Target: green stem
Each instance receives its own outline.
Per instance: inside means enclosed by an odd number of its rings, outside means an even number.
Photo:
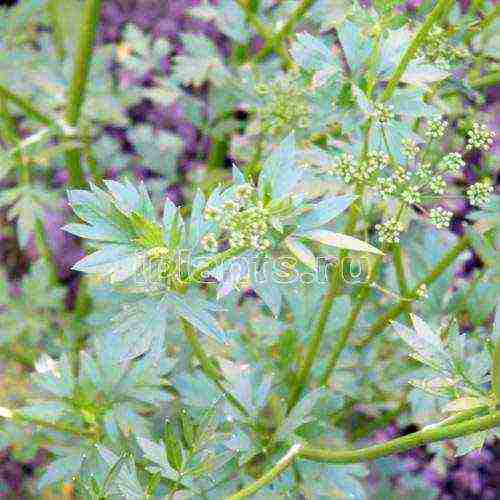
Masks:
[[[101,4],[101,0],[86,0],[84,7],[83,17],[83,21],[80,32],[74,63],[73,74],[68,93],[68,101],[66,111],[66,118],[67,124],[71,127],[77,127],[81,114],[82,106],[84,102],[89,73],[91,64],[93,47],[97,31]],[[79,149],[71,149],[66,154],[66,159],[70,173],[70,185],[73,187],[81,187],[85,185],[85,179],[81,163],[81,153]]]
[[[349,252],[343,248],[339,255],[339,264],[338,269],[332,268],[330,275],[330,285],[323,301],[315,328],[311,337],[307,351],[294,383],[287,406],[289,412],[296,405],[307,382],[315,359],[318,353],[333,304],[334,300],[338,295],[342,288],[342,274],[341,269],[342,263]],[[346,230],[346,234],[350,235],[354,232],[359,215],[353,203],[350,209]],[[362,192],[358,190],[358,196]]]
[[[66,53],[64,42],[64,35],[61,24],[59,21],[59,17],[60,13],[58,8],[58,4],[60,4],[60,0],[48,0],[47,5],[47,13],[50,20],[52,27],[52,33],[54,44],[55,50],[58,58],[60,62],[64,61]]]
[[[398,453],[404,452],[413,448],[430,443],[459,437],[494,428],[500,425],[500,412],[497,411],[489,415],[471,420],[451,425],[444,425],[417,432],[383,443],[355,450],[330,450],[325,448],[304,446],[299,454],[300,457],[321,462],[344,464],[368,461]]]
[[[296,444],[289,451],[277,464],[256,481],[229,498],[233,500],[237,500],[251,496],[269,484],[291,464],[292,464],[296,457],[312,460],[318,462],[338,464],[349,464],[370,461],[397,453],[401,453],[422,445],[460,437],[495,428],[500,424],[500,412],[497,411],[486,416],[451,425],[442,425],[417,432],[376,445],[352,450],[332,450],[327,448]]]
[[[300,453],[302,446],[301,444],[294,444],[284,456],[268,471],[260,478],[235,494],[229,497],[229,500],[237,500],[249,497],[254,494],[262,488],[269,484],[285,470],[294,460],[296,456]]]
[[[256,57],[256,61],[260,62],[266,58],[271,52],[276,51],[279,46],[280,48],[284,39],[288,37],[296,26],[311,7],[315,4],[317,0],[302,0],[283,27],[259,52]]]
[[[497,85],[500,81],[500,71],[496,71],[486,75],[476,78],[470,81],[470,85],[475,88],[487,87]]]
[[[213,257],[204,263],[201,267],[197,269],[189,279],[189,283],[202,283],[206,277],[206,274],[211,270],[217,267],[226,261],[243,253],[247,249],[232,247],[225,251],[217,254]]]
[[[272,33],[262,22],[251,6],[248,1],[242,0],[236,0],[236,2],[244,12],[247,20],[248,24],[252,26],[260,37],[264,39],[266,47],[273,45],[273,37]],[[287,65],[291,65],[291,60],[287,52],[280,46],[274,46],[273,50],[280,56]]]
[[[245,416],[249,418],[249,414],[243,404],[231,393],[225,388],[222,382],[224,378],[222,374],[210,359],[204,350],[194,329],[189,322],[183,319],[182,322],[185,336],[201,366],[203,373],[211,380],[212,380],[219,389],[233,406]]]
[[[91,431],[79,429],[77,426],[71,425],[66,425],[61,423],[55,422],[49,422],[44,420],[26,416],[19,412],[14,410],[12,410],[13,415],[11,420],[21,423],[36,425],[50,429],[60,432],[69,434],[81,437],[94,438],[94,434]]]
[[[391,98],[400,80],[404,74],[409,64],[416,56],[419,48],[424,44],[429,33],[432,27],[439,21],[443,14],[447,13],[452,7],[454,3],[454,0],[439,0],[434,8],[429,14],[400,61],[382,94],[380,99],[383,103]]]
[[[288,405],[288,412],[296,404],[306,383],[315,358],[318,352],[324,332],[326,324],[334,299],[340,291],[341,287],[339,274],[337,273],[333,278],[330,286],[320,311],[318,322],[311,339],[309,347],[293,388]],[[419,47],[424,43],[428,33],[433,25],[437,22],[445,10],[451,7],[452,0],[439,0],[439,2],[430,14],[402,58],[381,97],[382,102],[388,100],[392,95],[398,83],[409,63],[415,55]],[[350,219],[346,233],[349,235],[353,233],[357,220],[357,215],[351,208],[350,215]],[[371,121],[368,121],[365,138],[364,153],[366,155],[369,149],[369,137],[371,125]],[[340,254],[340,261],[346,254],[343,250]],[[344,332],[344,336],[350,333]],[[403,306],[406,307],[406,301]]]
[[[464,38],[465,43],[469,43],[477,34],[488,27],[494,22],[496,18],[500,16],[500,5],[496,5],[489,14],[488,14],[480,21],[467,32]]]
[[[492,388],[497,404],[500,403],[500,338],[497,338],[495,349],[493,353],[492,366]]]
[[[370,276],[370,281],[364,284],[360,292],[356,305],[352,308],[347,321],[342,329],[334,346],[330,359],[323,375],[320,379],[320,385],[326,385],[330,376],[336,365],[340,356],[347,344],[349,338],[353,330],[363,306],[367,299],[371,289],[371,279],[377,276],[382,264],[382,258],[378,257],[373,269],[372,276]]]
[[[386,328],[392,320],[393,320],[403,312],[408,303],[408,298],[412,301],[417,299],[419,289],[422,285],[429,286],[437,280],[441,275],[469,245],[469,238],[463,237],[436,265],[428,274],[425,278],[420,281],[409,293],[407,298],[404,298],[390,309],[375,322],[370,329],[368,335],[357,344],[360,350],[370,343],[374,337]]]
[[[6,100],[11,102],[23,111],[28,117],[33,119],[48,127],[58,127],[57,123],[51,118],[33,106],[29,101],[22,97],[12,92],[7,88],[1,85],[0,86],[0,96]]]
[[[394,244],[392,250],[393,258],[393,262],[395,270],[399,291],[402,298],[408,298],[409,292],[408,282],[405,273],[402,256],[401,248],[400,244]],[[405,310],[409,313],[411,310],[411,301],[406,301]]]

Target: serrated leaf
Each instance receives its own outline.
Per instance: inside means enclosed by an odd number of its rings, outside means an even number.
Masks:
[[[175,312],[186,320],[201,332],[219,342],[224,343],[226,342],[227,337],[225,333],[221,328],[215,319],[207,310],[202,308],[199,304],[188,300],[186,296],[182,297],[170,292],[165,295],[165,303],[172,307]]]
[[[414,331],[399,323],[393,322],[393,326],[397,334],[407,343],[422,362],[427,364],[432,368],[441,372],[449,376],[453,376],[452,363],[449,354],[445,351],[440,339],[430,328],[424,321],[415,315],[411,316],[414,325],[415,331]]]

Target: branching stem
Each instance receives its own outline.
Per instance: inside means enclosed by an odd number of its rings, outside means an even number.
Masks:
[[[463,422],[447,425],[441,425],[368,447],[351,450],[333,450],[328,448],[296,445],[272,468],[259,479],[229,498],[235,500],[249,497],[271,482],[291,464],[296,457],[320,462],[336,464],[348,464],[369,461],[394,454],[404,452],[416,447],[431,443],[459,437],[495,428],[500,425],[500,410],[488,415]]]

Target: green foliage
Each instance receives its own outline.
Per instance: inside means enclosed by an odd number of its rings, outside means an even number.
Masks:
[[[180,34],[182,49],[131,24],[124,27],[121,43],[94,48],[91,54],[75,53],[73,30],[82,22],[82,2],[52,3],[25,0],[12,10],[0,10],[0,69],[4,69],[0,86],[0,177],[4,186],[0,201],[19,247],[28,251],[33,233],[40,258],[20,282],[14,298],[6,272],[0,283],[1,354],[10,371],[22,364],[22,391],[0,397],[1,446],[20,441],[20,430],[29,432],[34,444],[22,454],[40,446],[48,451],[50,462],[37,480],[38,493],[71,482],[77,498],[246,498],[376,498],[367,487],[368,467],[357,463],[453,437],[457,455],[479,448],[500,423],[500,343],[496,305],[498,294],[498,198],[493,189],[494,164],[487,154],[494,141],[485,115],[465,106],[481,96],[471,82],[495,60],[495,20],[472,12],[459,16],[448,1],[428,2],[410,15],[401,2],[375,1],[370,9],[342,0],[280,2],[228,0],[191,7],[190,16],[212,22],[232,43],[232,56],[225,58],[211,37],[192,32]],[[185,205],[176,207],[164,190],[178,180],[176,165],[183,152],[180,138],[163,127],[131,119],[129,109],[146,101],[159,108],[175,104],[213,145],[207,164],[208,175],[194,181],[184,179]],[[58,191],[45,187],[59,167],[69,168],[72,182],[66,197],[75,217],[62,228],[79,239],[87,254],[71,267],[79,276],[76,301],[67,308],[42,223],[47,209],[57,210]],[[402,414],[403,421],[428,424],[422,432],[360,450],[358,441]],[[447,233],[455,198],[468,198],[463,235]],[[466,279],[458,275],[464,252],[474,249],[483,266]],[[108,132],[108,126],[125,127],[131,155]],[[142,184],[132,179],[131,168],[145,167],[156,179]],[[74,176],[80,161],[93,180],[85,190]],[[478,182],[463,190],[463,168],[473,169]],[[118,180],[102,180],[107,167],[119,167]],[[148,85],[137,87],[123,82],[148,75]],[[254,35],[261,37],[264,47],[254,55]],[[221,165],[228,157],[234,160],[231,176]],[[435,444],[436,455],[443,458],[448,447]],[[88,77],[77,70],[91,64]],[[390,471],[398,462],[385,457]],[[36,35],[22,26],[41,28]],[[467,81],[457,82],[458,69]]]

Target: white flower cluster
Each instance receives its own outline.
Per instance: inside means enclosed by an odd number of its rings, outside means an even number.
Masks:
[[[485,124],[474,123],[472,129],[468,131],[468,136],[466,148],[469,151],[475,149],[486,151],[490,149],[493,143],[494,134]]]
[[[282,135],[294,128],[307,128],[310,124],[310,117],[311,109],[308,101],[306,88],[298,81],[298,77],[293,71],[288,74],[275,80],[269,84],[260,84],[256,90],[264,98],[264,104],[260,107],[258,111],[262,121],[262,129],[266,132],[275,135]]]
[[[420,150],[419,147],[416,142],[412,139],[404,138],[402,142],[403,153],[406,158],[410,160],[416,158]]]
[[[377,151],[368,153],[367,161],[356,162],[351,154],[345,153],[335,159],[333,164],[328,171],[332,175],[339,175],[347,185],[352,182],[366,182],[379,175],[382,170],[388,166],[389,162],[389,156],[382,151]]]
[[[441,207],[437,207],[431,209],[429,213],[429,220],[436,228],[441,229],[448,228],[453,214],[452,212],[448,211]]]
[[[448,122],[440,118],[429,121],[425,133],[426,136],[433,139],[438,139],[443,137],[446,130],[448,126]]]
[[[374,117],[377,123],[382,124],[382,125],[395,118],[394,110],[394,106],[390,104],[387,105],[379,102],[374,102]]]
[[[408,205],[421,203],[422,195],[421,188],[417,185],[409,185],[402,190],[400,195],[402,200]]]
[[[267,250],[271,245],[271,241],[266,237],[269,227],[269,211],[263,207],[261,202],[254,199],[254,188],[249,184],[243,184],[236,187],[235,191],[234,198],[228,200],[222,205],[220,209],[213,207],[207,207],[205,210],[205,218],[208,220],[214,220],[220,223],[220,228],[226,232],[231,247],[242,248],[253,248],[259,251]],[[218,241],[214,234],[210,233],[203,237],[202,244],[207,251],[216,251],[218,247]]]
[[[404,225],[400,222],[398,218],[392,217],[386,221],[382,224],[376,224],[375,229],[378,234],[378,239],[381,244],[388,243],[399,243],[400,239],[400,234],[404,229]]]
[[[491,183],[488,179],[484,179],[483,181],[479,181],[468,188],[466,193],[468,198],[471,205],[479,207],[483,207],[488,204],[491,198],[491,194],[493,193],[494,189]]]
[[[446,70],[450,69],[451,64],[464,57],[464,51],[456,47],[449,42],[447,34],[445,30],[439,26],[434,26],[430,31],[427,37],[425,45],[421,50],[421,55],[428,61],[436,65],[440,68]]]
[[[465,166],[465,162],[460,154],[461,153],[453,152],[446,155],[440,162],[438,166],[439,170],[444,172],[448,172],[454,175],[458,175],[463,167]]]

